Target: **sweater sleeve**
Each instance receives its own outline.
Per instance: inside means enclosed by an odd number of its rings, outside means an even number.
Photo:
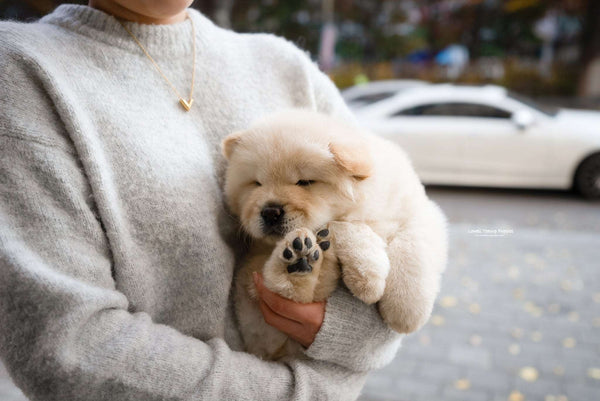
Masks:
[[[230,350],[222,339],[214,339],[204,342],[184,334],[166,325],[157,324],[144,312],[131,313],[126,296],[119,291],[112,277],[110,247],[101,222],[96,215],[91,190],[74,148],[60,119],[60,108],[45,89],[47,81],[36,76],[38,69],[24,61],[24,57],[0,53],[0,199],[0,356],[17,384],[31,400],[145,400],[320,400],[357,398],[365,375],[324,360],[296,360],[286,364],[263,361],[251,355]]]
[[[314,359],[328,361],[356,370],[366,371],[382,367],[393,359],[400,345],[402,336],[388,327],[383,321],[374,305],[366,305],[350,293],[343,285],[335,291],[327,302],[326,314],[324,322],[312,345],[307,349],[306,354]],[[317,66],[310,58],[303,54],[302,56],[305,74],[308,78],[314,105],[317,111],[336,116],[350,124],[357,125],[357,120],[341,96],[337,88],[328,76],[321,72]]]

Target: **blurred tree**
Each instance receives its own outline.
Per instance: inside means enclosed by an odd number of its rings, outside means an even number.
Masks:
[[[318,48],[320,29],[322,21],[321,16],[321,0],[315,0],[304,1],[300,0],[248,0],[246,1],[235,1],[232,10],[232,23],[237,31],[246,32],[266,32],[275,33],[285,37],[303,48],[311,50],[312,54],[316,54]]]
[[[587,96],[596,96],[600,97],[600,1],[596,0],[587,0],[585,6],[583,29],[583,33],[581,39],[581,48],[582,48],[580,60],[583,72],[579,85],[579,94]]]
[[[234,4],[234,0],[195,0],[191,6],[200,10],[207,15],[212,16],[217,24],[226,28],[232,28],[232,12]]]
[[[66,3],[66,1],[44,0],[0,0],[0,18],[5,19],[27,20],[36,19],[48,13],[61,3]],[[71,3],[86,4],[88,1],[78,0],[68,1]]]

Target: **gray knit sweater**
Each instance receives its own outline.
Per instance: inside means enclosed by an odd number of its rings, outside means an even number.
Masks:
[[[330,80],[322,74],[305,54],[287,41],[265,34],[239,34],[216,27],[200,13],[190,10],[197,32],[197,77],[192,110],[185,113],[172,92],[132,39],[112,16],[86,6],[64,5],[36,23],[0,22],[0,355],[17,385],[33,400],[304,400],[355,399],[368,371],[391,361],[401,339],[384,325],[374,307],[366,306],[341,288],[328,300],[324,324],[304,359],[285,364],[263,361],[242,351],[230,299],[236,251],[243,248],[236,236],[236,224],[224,209],[220,185],[224,166],[218,150],[221,137],[268,113],[292,106],[314,109],[353,119]],[[190,90],[192,52],[190,20],[170,26],[127,24],[182,94]]]

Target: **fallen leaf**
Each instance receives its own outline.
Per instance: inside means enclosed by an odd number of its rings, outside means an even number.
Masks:
[[[471,290],[476,290],[478,287],[478,283],[471,278],[467,276],[466,276],[461,279],[461,284],[467,288]]]
[[[511,393],[508,398],[508,401],[524,401],[525,399],[524,395],[517,390],[516,390],[512,392]]]
[[[513,297],[518,300],[522,300],[524,297],[524,290],[521,288],[517,288],[513,290]]]
[[[576,345],[576,341],[575,339],[571,337],[564,338],[562,343],[564,348],[574,348]]]
[[[537,380],[539,376],[539,374],[536,368],[532,367],[525,367],[520,370],[519,375],[522,379],[529,382],[533,382]]]
[[[447,297],[443,297],[440,301],[440,305],[445,308],[449,308],[453,307],[457,305],[457,300],[455,297],[451,296],[445,296]]]
[[[561,289],[564,291],[570,291],[573,289],[573,285],[571,281],[567,280],[563,280],[562,282],[561,280]]]
[[[436,326],[443,326],[445,323],[445,319],[443,316],[439,315],[433,315],[431,318],[431,323]]]
[[[475,303],[469,305],[469,312],[472,314],[479,314],[481,310],[481,308],[479,304]]]
[[[518,279],[520,275],[520,272],[518,267],[514,266],[510,266],[508,270],[508,277],[514,280]]]
[[[511,329],[511,336],[515,338],[521,338],[523,335],[523,330],[520,328],[515,328]]]
[[[472,335],[469,340],[469,343],[474,346],[478,346],[481,345],[482,341],[482,337],[478,335],[474,334],[476,335]]]
[[[459,390],[468,390],[471,386],[470,381],[467,379],[459,379],[454,383],[454,387]]]
[[[542,309],[534,303],[530,301],[529,301],[524,304],[524,309],[534,317],[538,317],[542,315],[543,313]]]
[[[559,304],[553,303],[555,304],[550,304],[548,307],[548,311],[552,313],[559,313],[561,308]]]
[[[600,380],[600,368],[595,367],[593,368],[589,368],[587,371],[588,376],[596,380]]]
[[[576,322],[579,321],[579,313],[575,311],[573,311],[568,314],[568,320],[572,322]]]
[[[508,350],[511,355],[516,355],[520,354],[521,349],[519,344],[514,343],[510,345],[509,344]]]

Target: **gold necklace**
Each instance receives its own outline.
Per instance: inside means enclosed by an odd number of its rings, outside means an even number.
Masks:
[[[196,62],[196,40],[195,29],[193,19],[189,15],[189,13],[186,13],[186,19],[190,20],[192,26],[193,46],[193,61],[192,80],[189,97],[189,100],[186,101],[179,93],[175,87],[171,82],[165,75],[157,64],[137,38],[121,21],[117,19],[117,20],[121,25],[129,34],[134,40],[154,66],[163,78],[169,85],[173,91],[177,96],[179,98],[179,102],[186,111],[189,111],[192,105],[193,101],[193,94],[195,78]]]

